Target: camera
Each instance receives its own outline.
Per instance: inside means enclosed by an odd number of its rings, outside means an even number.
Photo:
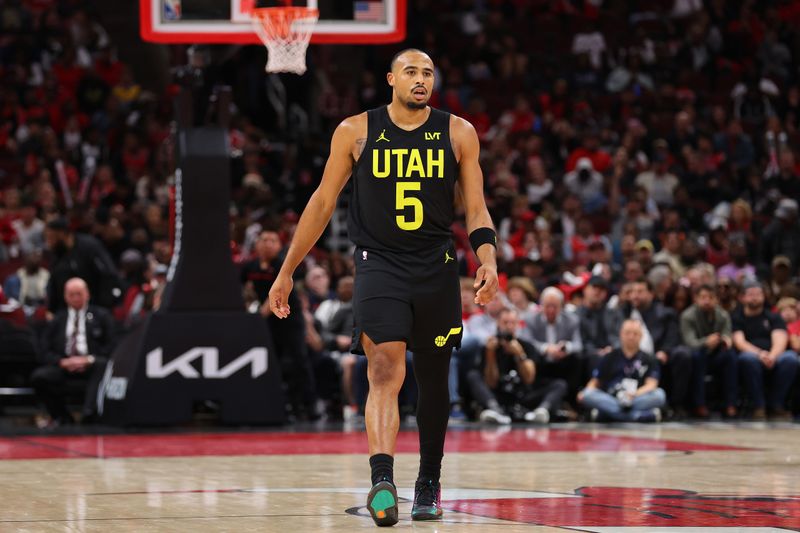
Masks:
[[[514,334],[510,332],[499,332],[497,335],[498,340],[501,341],[505,341],[509,342],[513,340],[514,338]]]
[[[589,181],[591,174],[589,170],[584,168],[584,169],[579,170],[578,175],[578,177],[581,183],[585,183]]]

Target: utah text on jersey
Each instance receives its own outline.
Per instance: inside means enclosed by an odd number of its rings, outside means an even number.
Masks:
[[[385,178],[391,176],[395,176],[399,178],[444,178],[444,170],[445,154],[444,149],[428,149],[422,150],[414,148],[380,149],[374,148],[372,153],[373,175],[377,178]]]

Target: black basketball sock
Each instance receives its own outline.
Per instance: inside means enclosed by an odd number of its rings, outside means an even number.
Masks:
[[[371,469],[371,479],[373,485],[385,479],[393,483],[393,457],[387,454],[377,454],[370,456],[369,461]]]
[[[418,387],[417,422],[419,431],[420,451],[420,460],[419,479],[439,481],[445,438],[450,410],[450,406],[448,386],[448,378],[450,358],[450,350],[438,350],[429,352],[415,352],[413,357],[414,363],[414,371]]]

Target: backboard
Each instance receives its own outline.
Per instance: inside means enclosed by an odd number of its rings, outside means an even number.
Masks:
[[[164,43],[196,43],[259,44],[260,40],[253,29],[248,11],[248,4],[252,5],[252,0],[140,0],[140,22],[141,36],[146,41]],[[291,5],[315,8],[319,10],[319,19],[310,42],[321,44],[327,43],[378,44],[397,42],[405,39],[406,23],[406,0],[292,0]],[[286,4],[283,2],[258,0],[257,7],[272,7]]]

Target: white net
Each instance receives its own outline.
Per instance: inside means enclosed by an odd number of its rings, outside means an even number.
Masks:
[[[268,58],[266,66],[266,72],[288,72],[302,75],[306,70],[305,56],[308,45],[319,15],[317,9],[294,7],[284,7],[282,8],[263,8],[253,10],[253,24],[256,32],[265,45],[268,51]]]

